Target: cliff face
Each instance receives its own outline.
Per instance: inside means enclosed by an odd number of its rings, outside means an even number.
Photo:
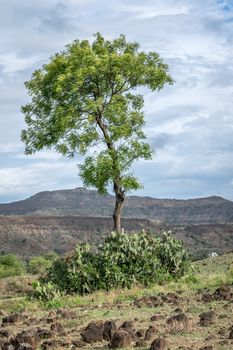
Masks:
[[[91,243],[98,242],[112,229],[112,222],[111,218],[91,217],[65,216],[2,216],[0,219],[0,253],[12,253],[23,256],[41,255],[51,250],[61,254],[73,249],[79,241],[87,241]],[[123,219],[123,226],[127,232],[135,232],[143,229],[148,230],[160,236],[163,230],[171,230],[176,238],[182,240],[187,248],[196,258],[206,256],[211,252],[215,251],[219,254],[233,250],[233,224],[177,225],[151,221],[151,220],[128,218],[130,219]]]
[[[114,197],[110,195],[101,196],[95,191],[78,188],[79,189],[46,192],[42,192],[24,200],[8,204],[0,204],[0,253],[13,253],[26,256],[39,255],[51,250],[62,253],[73,249],[78,241],[100,241],[104,235],[112,229],[113,223],[111,218],[114,205]],[[233,203],[220,197],[212,197],[188,200],[157,199],[146,197],[131,196],[127,198],[123,213],[123,226],[127,232],[139,231],[143,229],[159,234],[164,230],[171,230],[177,238],[183,240],[185,245],[195,257],[202,257],[213,251],[221,253],[233,250]]]
[[[129,218],[138,218],[156,220],[179,224],[184,223],[200,224],[201,223],[233,223],[233,202],[215,196],[205,198],[186,200],[156,199],[150,197],[128,196],[123,211],[123,216]],[[49,191],[39,193],[27,199],[20,201],[7,204],[0,204],[0,215],[5,215],[9,216],[14,215],[65,216],[69,215],[91,217],[108,217],[112,216],[114,204],[114,197],[110,195],[102,196],[95,191],[81,188],[71,190]]]

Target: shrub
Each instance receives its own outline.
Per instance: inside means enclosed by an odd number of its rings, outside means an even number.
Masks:
[[[13,254],[8,254],[6,255],[1,255],[0,258],[0,278],[4,278],[9,277],[18,276],[22,275],[26,273],[25,268],[23,263],[18,257]]]
[[[172,237],[171,232],[164,233],[162,239],[158,243],[157,256],[165,271],[173,277],[175,278],[179,278],[189,271],[188,270],[191,268],[189,256],[183,245],[183,242],[179,241]]]
[[[33,257],[33,258],[29,260],[28,265],[28,271],[33,274],[41,274],[45,273],[48,268],[52,265],[52,262],[46,259],[42,256],[36,256],[38,257]]]
[[[51,284],[57,288],[60,292],[69,293],[77,293],[81,294],[90,293],[96,290],[107,290],[118,287],[129,288],[136,282],[145,286],[171,278],[178,278],[184,275],[189,270],[190,262],[188,255],[183,247],[182,243],[173,238],[169,233],[165,233],[162,239],[151,234],[143,232],[130,235],[123,233],[112,232],[95,250],[89,244],[85,243],[78,245],[73,255],[55,260],[49,269],[45,277],[40,279],[41,285]]]
[[[49,282],[45,284],[40,282],[41,281],[36,281],[32,283],[32,285],[34,289],[34,297],[35,297],[41,301],[46,302],[50,301],[51,300],[59,300],[62,294],[61,293],[56,287],[53,283]]]
[[[36,256],[29,260],[28,265],[28,272],[32,273],[33,274],[44,274],[49,267],[50,267],[57,257],[57,254],[54,252],[49,252],[42,256]]]

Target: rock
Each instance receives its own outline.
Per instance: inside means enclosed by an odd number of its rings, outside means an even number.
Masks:
[[[224,337],[226,337],[227,331],[225,328],[220,328],[220,331],[219,329],[218,334]]]
[[[163,338],[158,338],[154,340],[151,345],[150,350],[166,350],[167,348],[167,344],[165,339]]]
[[[203,326],[209,326],[209,325],[214,323],[214,318],[215,314],[214,311],[210,310],[211,311],[203,312],[203,313],[199,315],[200,321],[200,325]]]
[[[232,289],[228,286],[222,286],[218,288],[217,288],[213,295],[214,299],[217,300],[224,300],[231,301],[233,298],[233,294]]]
[[[211,335],[210,335],[204,339],[206,340],[204,341],[209,341],[217,339],[215,338],[217,337],[213,334]]]
[[[44,350],[48,350],[57,348],[62,349],[64,349],[65,346],[69,344],[64,342],[64,341],[58,339],[54,339],[52,340],[47,340],[41,345],[41,349]]]
[[[225,340],[220,341],[219,344],[220,345],[224,345],[224,346],[229,344],[229,341],[225,339]]]
[[[144,297],[137,299],[134,301],[134,305],[139,308],[143,307],[144,306],[153,308],[154,307],[159,307],[157,306],[161,305],[161,301],[159,301],[158,297],[154,296],[144,296]]]
[[[117,331],[117,327],[115,322],[113,321],[107,321],[104,323],[103,338],[104,340],[109,341],[112,339],[113,334]]]
[[[178,295],[174,293],[171,293],[171,292],[164,295],[164,293],[161,297],[162,301],[168,303],[170,303],[176,305],[180,303],[182,300],[183,302],[183,298]]]
[[[2,347],[2,350],[15,350],[15,346],[9,342],[5,342]]]
[[[208,293],[204,293],[201,298],[201,300],[205,302],[205,303],[209,303],[210,302],[214,299],[211,293],[207,292]]]
[[[129,333],[127,331],[123,330],[118,330],[113,334],[112,339],[110,344],[110,348],[126,348],[130,346],[131,344],[131,337]]]
[[[53,337],[54,336],[54,332],[51,331],[46,329],[42,329],[38,328],[37,330],[39,338],[42,339],[48,339]]]
[[[80,340],[73,340],[72,343],[74,346],[78,348],[83,347],[87,345],[83,340],[79,339]]]
[[[89,323],[85,330],[81,333],[81,335],[84,341],[88,343],[96,342],[101,341],[103,340],[104,324],[104,322],[102,321],[91,321],[93,322]]]
[[[20,350],[36,350],[34,349],[36,348],[31,345],[26,343],[22,343],[22,345],[21,343],[17,349]]]
[[[188,326],[189,320],[186,314],[184,313],[181,313],[174,315],[168,318],[166,322],[166,323],[171,326],[178,325],[182,325],[180,326],[184,327]]]
[[[57,312],[56,311],[58,317],[66,319],[73,319],[77,318],[77,316],[75,312],[71,310],[62,309],[58,309]]]
[[[136,332],[136,336],[139,338],[143,338],[144,339],[145,338],[146,330],[144,329],[140,329]]]
[[[176,308],[174,311],[174,313],[183,313],[183,310],[180,308]]]
[[[62,325],[59,323],[55,323],[51,324],[51,328],[50,326],[51,331],[52,331],[59,333],[64,331],[62,330],[64,330]]]
[[[202,347],[198,350],[213,350],[213,346],[212,345],[209,345],[207,346]]]
[[[153,340],[155,338],[156,334],[156,328],[152,326],[148,326],[150,327],[146,330],[145,336],[145,340],[148,341]]]
[[[53,323],[55,321],[54,318],[49,317],[45,319],[46,323],[49,324]]]
[[[147,342],[145,340],[141,339],[137,341],[135,345],[135,347],[146,347],[147,346]]]
[[[164,316],[162,315],[153,315],[150,319],[150,321],[157,321],[165,319],[164,318]]]
[[[121,325],[120,329],[128,330],[132,330],[134,326],[134,322],[132,321],[126,321]]]
[[[11,324],[13,324],[19,322],[23,320],[23,317],[19,314],[11,314],[13,315],[4,316],[2,319],[2,325]]]
[[[36,347],[36,346],[40,340],[37,330],[30,329],[32,330],[22,331],[22,332],[17,334],[15,338],[14,343],[18,346],[20,345],[18,344],[25,343],[31,345],[34,347]]]
[[[4,330],[0,330],[0,339],[5,337],[6,338],[10,337],[10,332],[6,330],[2,329]]]

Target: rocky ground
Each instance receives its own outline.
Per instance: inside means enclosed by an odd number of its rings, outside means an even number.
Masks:
[[[233,257],[233,253],[223,256],[206,260],[195,264],[195,275],[187,277],[178,283],[171,282],[161,286],[155,286],[149,289],[144,289],[137,287],[131,290],[112,291],[107,293],[100,292],[84,297],[75,296],[65,297],[51,303],[41,304],[28,298],[28,296],[21,295],[19,289],[7,299],[5,292],[1,294],[0,305],[0,348],[9,350],[64,349],[82,349],[132,348],[158,350],[192,350],[228,350],[233,349]]]

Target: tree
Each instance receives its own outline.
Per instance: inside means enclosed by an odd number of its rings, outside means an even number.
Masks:
[[[21,108],[28,128],[22,131],[22,140],[26,143],[25,154],[31,154],[44,148],[50,148],[54,147],[57,152],[72,157],[77,153],[85,157],[84,161],[79,167],[79,173],[85,186],[94,187],[101,193],[105,195],[110,184],[112,184],[116,200],[113,217],[115,231],[121,231],[121,212],[126,193],[142,187],[137,178],[130,173],[131,164],[141,158],[147,160],[152,157],[153,152],[148,143],[145,142],[145,136],[142,129],[145,123],[142,108],[144,103],[143,98],[136,89],[140,87],[147,87],[153,91],[161,89],[165,83],[173,83],[172,79],[168,73],[168,67],[162,61],[157,53],[140,51],[138,43],[127,42],[124,34],[112,41],[105,40],[101,34],[97,33],[92,44],[85,40],[81,41],[77,40],[67,46],[65,50],[52,56],[49,62],[33,73],[31,80],[25,83],[32,101]]]

